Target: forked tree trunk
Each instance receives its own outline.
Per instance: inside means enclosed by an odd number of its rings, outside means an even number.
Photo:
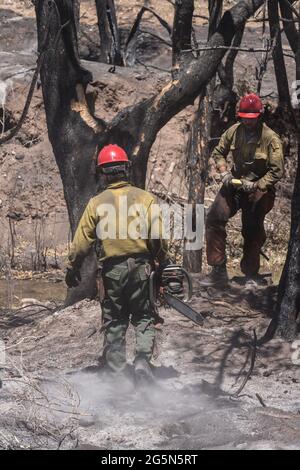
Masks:
[[[45,55],[41,70],[41,79],[49,137],[62,180],[70,220],[72,235],[88,200],[96,193],[95,165],[94,158],[97,149],[109,143],[115,143],[125,148],[133,163],[133,182],[143,188],[145,183],[149,153],[159,130],[176,114],[192,103],[203,90],[207,83],[214,75],[225,53],[223,48],[206,51],[201,57],[183,64],[176,79],[170,81],[158,94],[119,113],[111,122],[107,123],[94,116],[87,100],[86,91],[87,84],[93,80],[91,74],[81,67],[78,56],[76,25],[74,10],[74,2],[70,0],[36,0],[35,4],[37,20],[39,52]],[[224,15],[215,33],[209,41],[209,46],[229,46],[236,32],[247,19],[262,5],[264,0],[242,0]],[[95,293],[95,254],[87,258],[82,270],[83,281],[79,287],[70,291],[67,302],[69,304],[86,297],[93,297]],[[44,48],[45,40],[49,30],[48,47]]]

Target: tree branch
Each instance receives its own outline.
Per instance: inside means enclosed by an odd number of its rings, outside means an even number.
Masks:
[[[130,66],[134,65],[138,34],[139,32],[139,27],[145,12],[150,12],[160,23],[168,32],[171,36],[171,28],[168,23],[153,10],[149,8],[144,6],[139,12],[134,22],[126,41],[124,55],[123,53],[125,64]]]
[[[233,69],[235,60],[239,51],[241,48],[240,46],[243,38],[245,27],[245,22],[237,32],[233,40],[233,44],[226,57],[225,64],[224,68],[227,82],[229,87],[232,88],[234,83],[234,71]]]
[[[173,50],[173,57],[172,61],[173,65],[173,68],[179,68],[181,64],[185,61],[186,57],[182,55],[185,51],[191,49],[192,22],[193,18],[194,6],[194,0],[176,0],[175,5],[175,13],[174,18],[172,38]]]
[[[300,19],[300,15],[296,8],[295,9],[293,5],[291,4],[293,4],[295,0],[290,1],[288,0],[281,0],[281,2],[283,2],[287,7],[288,8],[289,8],[291,12],[295,14],[295,15],[298,19],[299,21]]]
[[[284,21],[283,25],[286,36],[293,51],[295,55],[296,53],[298,48],[299,34],[297,31],[295,24],[292,20],[294,19],[293,16],[291,5],[287,2],[283,0],[279,0],[280,8],[282,17],[283,17],[290,21]]]

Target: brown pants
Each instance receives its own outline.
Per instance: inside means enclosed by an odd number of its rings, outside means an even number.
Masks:
[[[242,211],[242,234],[244,239],[243,256],[241,263],[241,269],[244,274],[248,276],[257,275],[260,265],[260,251],[266,240],[266,235],[264,227],[264,221],[266,214],[274,207],[275,192],[271,190],[264,192],[258,190],[254,193],[248,194],[240,190],[223,186],[217,195],[215,200],[208,212],[206,224],[207,261],[210,266],[217,266],[223,264],[226,260],[226,225],[229,219],[235,215],[240,208]]]

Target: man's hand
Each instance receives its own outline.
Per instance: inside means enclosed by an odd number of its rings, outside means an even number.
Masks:
[[[221,173],[221,180],[223,184],[228,189],[231,184],[233,177],[232,173],[228,171]]]
[[[246,179],[243,179],[242,181],[243,185],[242,187],[243,191],[249,194],[255,192],[258,188],[258,184],[257,182],[253,182]]]
[[[81,277],[80,270],[73,268],[67,268],[65,279],[65,281],[67,285],[69,288],[73,287],[77,287],[81,281]]]

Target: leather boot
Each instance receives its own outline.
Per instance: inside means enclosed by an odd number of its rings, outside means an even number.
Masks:
[[[199,282],[200,286],[205,287],[226,287],[228,284],[229,279],[225,262],[224,264],[217,266],[212,267],[212,271],[205,277]]]

